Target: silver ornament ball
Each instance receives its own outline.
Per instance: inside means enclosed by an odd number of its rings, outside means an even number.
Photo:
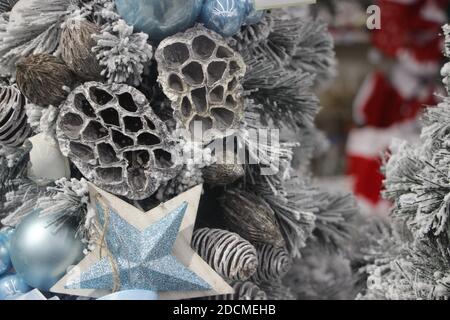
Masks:
[[[78,263],[83,258],[83,245],[81,241],[77,236],[77,229],[79,222],[77,219],[69,218],[61,225],[54,224],[54,217],[48,216],[40,216],[38,212],[34,212],[20,223],[11,239],[10,250],[12,264],[17,273],[31,286],[40,290],[47,291],[61,278],[66,274],[67,268]]]

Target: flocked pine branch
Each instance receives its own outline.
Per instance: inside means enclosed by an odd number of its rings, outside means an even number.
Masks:
[[[58,49],[61,32],[60,26],[66,16],[72,9],[73,0],[25,0],[15,5],[12,12],[4,14],[0,21],[0,65],[4,72],[9,72],[13,73],[15,67],[15,63],[22,57],[32,54],[41,53],[54,53]]]
[[[385,183],[386,189],[384,196],[395,203],[391,214],[394,226],[406,226],[406,236],[399,237],[383,236],[384,243],[394,242],[390,249],[378,250],[378,257],[366,267],[369,275],[367,291],[360,298],[409,299],[448,299],[450,295],[450,252],[449,248],[450,238],[449,230],[450,200],[450,178],[448,169],[450,162],[449,142],[450,134],[450,119],[448,115],[450,110],[450,98],[445,98],[437,107],[428,109],[423,118],[423,128],[420,142],[412,145],[405,142],[396,142],[391,148],[392,154],[385,166],[386,179]],[[448,49],[449,37],[448,27],[443,27],[446,38],[446,55],[449,55]],[[444,76],[448,76],[448,64],[442,71]],[[376,245],[370,248],[377,252]]]
[[[313,197],[314,202],[317,207],[315,214],[316,219],[315,221],[316,227],[313,234],[315,241],[327,248],[334,249],[343,249],[350,243],[352,232],[353,219],[358,213],[358,208],[355,200],[353,196],[349,194],[331,194],[327,192],[318,192]]]
[[[300,178],[296,178],[286,181],[277,176],[258,176],[248,177],[249,188],[268,203],[276,215],[288,249],[293,258],[297,258],[301,256],[301,249],[305,247],[307,240],[311,237],[312,233],[315,228],[315,222],[316,218],[313,212],[315,208],[313,201],[312,194],[316,191],[305,184]]]
[[[120,15],[116,11],[115,4],[115,0],[89,0],[83,2],[81,10],[89,15],[92,20],[96,22],[96,24],[101,25],[109,24],[114,22],[120,19]]]

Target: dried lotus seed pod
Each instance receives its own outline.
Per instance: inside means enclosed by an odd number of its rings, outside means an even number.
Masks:
[[[26,99],[16,86],[0,86],[0,146],[13,147],[21,146],[26,139],[31,135],[32,131],[28,123],[25,107]]]
[[[57,133],[60,146],[63,154],[69,157],[87,179],[107,191],[135,200],[141,200],[149,197],[158,189],[160,185],[175,177],[180,167],[180,155],[178,145],[166,126],[154,113],[144,95],[136,89],[127,85],[120,84],[110,85],[94,82],[88,82],[74,90],[63,105],[57,123]]]
[[[161,84],[166,95],[173,103],[175,111],[174,115],[181,126],[191,135],[194,131],[194,124],[198,123],[203,132],[212,129],[202,140],[210,141],[231,134],[227,129],[237,129],[243,117],[244,111],[244,100],[242,96],[243,91],[241,81],[246,71],[246,66],[242,57],[231,48],[227,44],[221,36],[201,26],[197,26],[186,31],[165,39],[160,44],[155,55],[158,65],[159,76],[158,80]]]

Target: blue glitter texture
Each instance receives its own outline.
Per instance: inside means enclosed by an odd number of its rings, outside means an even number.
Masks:
[[[188,291],[207,290],[211,289],[210,285],[178,261],[172,254],[172,249],[175,242],[184,216],[187,208],[185,201],[181,206],[159,221],[141,232],[135,228],[111,209],[108,217],[109,221],[105,238],[110,252],[116,262],[118,274],[120,278],[120,290],[146,290],[163,292],[168,291]],[[112,267],[109,258],[105,257],[81,274],[79,281],[72,282],[65,287],[68,289],[110,289],[114,287]],[[97,206],[102,225],[104,222],[104,216],[101,206]]]

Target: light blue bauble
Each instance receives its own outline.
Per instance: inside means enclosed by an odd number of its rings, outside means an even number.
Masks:
[[[158,295],[157,293],[153,291],[141,290],[123,290],[125,291],[120,291],[103,297],[96,300],[158,300]]]
[[[10,274],[0,278],[0,300],[4,300],[12,298],[12,297],[24,294],[32,290],[20,276],[16,274]]]
[[[7,237],[9,239],[11,238],[15,231],[15,229],[9,227],[5,227],[0,230],[0,236],[3,235]]]
[[[205,0],[200,16],[200,21],[208,28],[218,33],[224,37],[231,37],[239,32],[246,18],[250,0]]]
[[[167,37],[183,31],[193,26],[199,15],[202,7],[203,0],[115,0],[117,11],[126,22],[134,27],[135,31],[144,32],[148,34],[150,40],[159,41]]]
[[[7,271],[11,269],[10,248],[10,242],[6,235],[1,233],[0,234],[0,276],[6,273]]]
[[[80,239],[75,234],[80,222],[73,218],[69,218],[61,227],[54,224],[54,217],[40,217],[37,211],[23,220],[17,228],[11,240],[10,251],[12,264],[17,273],[25,280],[28,285],[46,292],[61,278],[65,275],[69,266],[77,264],[83,258],[83,245]]]

